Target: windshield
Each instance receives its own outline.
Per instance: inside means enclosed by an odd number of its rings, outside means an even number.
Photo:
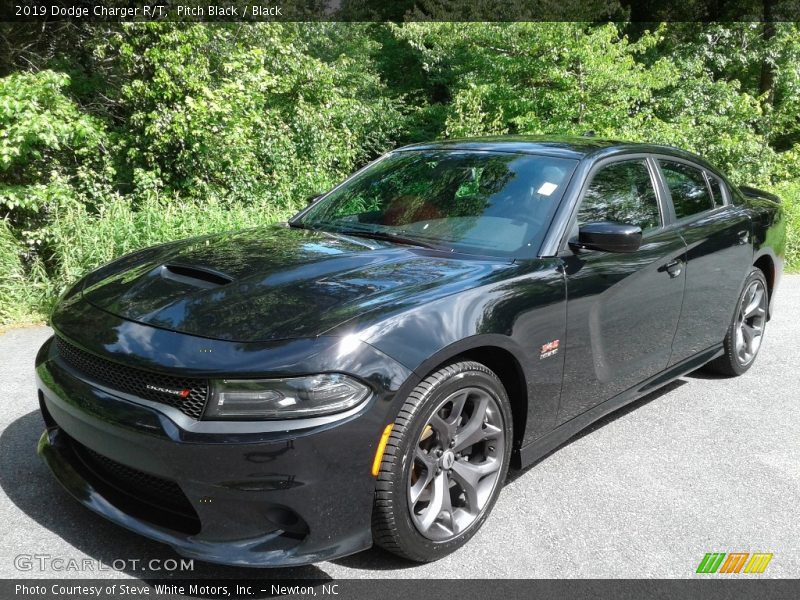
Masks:
[[[516,255],[528,247],[538,247],[578,161],[537,155],[467,151],[400,151],[389,155],[355,176],[314,205],[292,225],[353,235],[386,239],[455,251],[508,257]]]

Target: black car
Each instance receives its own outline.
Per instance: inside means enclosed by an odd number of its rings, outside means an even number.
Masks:
[[[124,527],[173,546],[181,555],[221,563],[258,566],[301,564],[352,554],[376,544],[415,561],[435,560],[464,544],[486,520],[510,468],[530,464],[600,417],[703,365],[730,376],[749,370],[759,350],[782,268],[784,223],[778,198],[757,190],[732,186],[720,172],[697,156],[669,147],[596,140],[507,137],[439,142],[401,148],[372,163],[280,225],[168,243],[127,255],[87,275],[62,297],[51,319],[55,333],[36,358],[38,393],[46,427],[38,451],[60,481],[83,505]]]

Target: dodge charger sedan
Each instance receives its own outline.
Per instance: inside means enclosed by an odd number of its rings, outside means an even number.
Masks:
[[[46,428],[37,449],[60,483],[83,505],[117,524],[169,545],[184,556],[220,563],[257,566],[305,564],[359,552],[374,543],[413,561],[432,561],[460,547],[485,523],[510,468],[528,465],[604,415],[702,366],[732,377],[750,369],[758,354],[782,269],[784,223],[778,198],[752,188],[738,187],[700,157],[669,147],[597,140],[502,137],[419,144],[392,151],[311,202],[288,223],[168,243],[129,254],[88,274],[64,295],[51,317],[55,335],[42,346],[36,361],[38,395]]]

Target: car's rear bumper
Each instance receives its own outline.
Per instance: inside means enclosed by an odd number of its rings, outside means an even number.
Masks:
[[[321,426],[257,433],[192,432],[180,427],[162,411],[116,396],[73,375],[44,347],[37,362],[37,381],[46,429],[39,442],[38,452],[64,487],[87,508],[128,529],[171,546],[183,556],[232,565],[277,566],[307,564],[351,554],[371,546],[371,516],[374,488],[371,466],[390,403],[373,398],[357,413]]]

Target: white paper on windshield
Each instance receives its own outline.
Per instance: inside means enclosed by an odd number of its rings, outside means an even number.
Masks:
[[[541,186],[537,191],[538,194],[548,196],[550,195],[557,189],[558,185],[554,183],[550,182],[544,182]]]

